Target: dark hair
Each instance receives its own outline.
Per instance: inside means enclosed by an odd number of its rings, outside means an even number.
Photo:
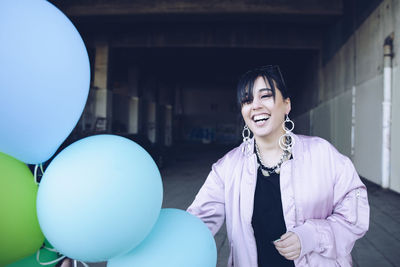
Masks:
[[[237,88],[237,99],[239,107],[244,103],[248,102],[253,100],[253,89],[255,80],[259,77],[263,77],[266,83],[268,82],[271,87],[274,100],[275,96],[276,87],[279,89],[284,99],[290,97],[290,93],[287,88],[282,75],[280,69],[278,65],[268,65],[266,66],[258,67],[243,74],[239,80]]]

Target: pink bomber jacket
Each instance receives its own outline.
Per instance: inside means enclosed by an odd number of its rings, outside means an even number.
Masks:
[[[366,188],[360,179],[352,163],[349,158],[339,153],[330,143],[318,137],[313,137],[294,135],[295,143],[292,151],[293,159],[285,162],[281,165],[280,184],[283,213],[287,231],[295,232],[299,237],[301,244],[301,255],[294,262],[296,266],[352,266],[351,252],[356,240],[362,237],[369,228],[369,207]],[[188,211],[202,220],[215,236],[226,218],[227,233],[231,248],[228,266],[243,267],[257,267],[257,249],[252,224],[253,205],[257,174],[257,165],[256,156],[253,151],[254,139],[249,146],[244,143],[232,150],[212,166],[211,171]]]

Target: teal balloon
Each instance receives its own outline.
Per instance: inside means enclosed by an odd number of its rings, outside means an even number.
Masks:
[[[0,0],[0,7],[0,123],[0,151],[26,163],[35,164],[44,162],[50,158],[75,127],[83,111],[88,96],[90,81],[90,67],[88,55],[83,41],[77,30],[68,18],[52,4],[44,0]]]
[[[161,266],[166,267],[215,267],[217,262],[217,251],[215,241],[211,233],[205,224],[198,218],[184,211],[175,209],[162,209],[158,220],[152,231],[144,241],[137,247],[125,255],[111,259],[107,264],[108,267],[124,267],[129,266],[152,267],[157,267]]]
[[[59,153],[49,165],[44,174],[39,187],[37,199],[37,213],[40,226],[47,239],[54,247],[58,251],[67,257],[86,262],[95,262],[104,261],[122,254],[126,253],[142,242],[151,230],[157,219],[161,208],[163,194],[161,177],[158,169],[152,158],[141,146],[126,138],[114,135],[96,135],[79,140],[72,144]]]

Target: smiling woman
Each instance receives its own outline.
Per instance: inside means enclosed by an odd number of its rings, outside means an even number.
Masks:
[[[294,123],[288,118],[291,108],[290,91],[286,86],[278,66],[269,65],[249,71],[241,77],[237,90],[237,96],[245,126],[243,132],[243,143],[228,153],[212,166],[212,170],[188,211],[204,221],[212,233],[216,234],[225,220],[231,249],[228,266],[343,266],[352,266],[352,261],[350,254],[356,240],[362,237],[369,228],[369,207],[366,188],[357,174],[351,161],[325,140],[318,137],[301,136],[293,134]]]

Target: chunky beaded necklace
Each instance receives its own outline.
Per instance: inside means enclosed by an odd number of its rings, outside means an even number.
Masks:
[[[258,147],[256,143],[255,144],[257,158],[257,162],[259,163],[262,174],[267,177],[274,173],[279,174],[282,163],[290,158],[291,154],[289,151],[284,150],[281,157],[279,161],[276,165],[271,167],[267,167],[263,162],[262,159],[261,154]]]

